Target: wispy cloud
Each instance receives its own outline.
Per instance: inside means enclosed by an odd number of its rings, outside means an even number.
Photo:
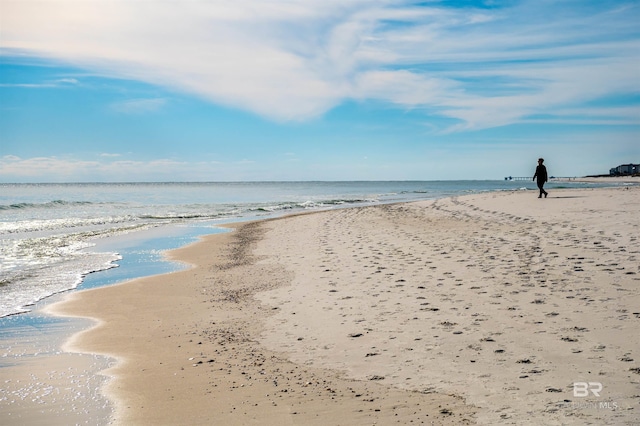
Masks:
[[[156,112],[162,109],[167,104],[167,100],[163,98],[151,98],[147,99],[132,99],[111,104],[111,109],[117,112],[127,114],[143,114]]]
[[[57,88],[74,86],[80,83],[78,80],[73,78],[63,78],[56,80],[47,82],[39,83],[0,83],[0,87],[7,87],[28,88],[32,88],[36,89],[41,88]]]
[[[34,157],[26,159],[11,155],[0,157],[0,177],[10,177],[29,181],[33,179],[45,181],[47,176],[53,176],[55,180],[62,181],[66,179],[75,180],[77,176],[85,171],[89,171],[99,166],[99,163],[95,161],[72,161],[55,157]]]
[[[638,93],[638,64],[640,60],[640,7],[637,2],[610,4],[599,2],[528,0],[499,3],[490,8],[449,7],[443,2],[417,4],[413,1],[263,0],[242,0],[207,2],[151,2],[94,0],[89,2],[54,0],[44,2],[22,1],[3,2],[3,54],[18,52],[60,59],[94,71],[118,77],[131,78],[191,93],[216,103],[241,108],[277,120],[304,120],[324,113],[347,99],[377,99],[406,108],[421,108],[459,122],[448,131],[481,129],[521,122],[541,113],[564,120],[568,108],[590,117],[589,103],[621,94]],[[117,106],[123,112],[149,112],[163,106],[163,100],[134,100]],[[625,114],[618,119],[626,121],[631,118]]]
[[[54,181],[58,182],[71,181],[135,181],[148,180],[161,181],[206,179],[216,167],[216,162],[201,162],[193,163],[168,159],[141,160],[121,159],[115,159],[118,157],[100,155],[98,160],[90,160],[68,156],[39,157],[23,158],[12,155],[0,157],[0,180],[8,179],[12,181],[27,182],[35,182]]]

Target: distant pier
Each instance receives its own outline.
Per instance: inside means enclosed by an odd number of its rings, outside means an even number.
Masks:
[[[531,180],[531,177],[514,177],[511,176],[503,178],[508,181],[522,181]]]

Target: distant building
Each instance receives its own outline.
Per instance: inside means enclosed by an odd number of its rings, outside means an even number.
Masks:
[[[624,164],[610,169],[610,175],[631,175],[640,174],[640,164],[633,164]]]

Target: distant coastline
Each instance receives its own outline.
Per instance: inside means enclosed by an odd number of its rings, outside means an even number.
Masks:
[[[637,175],[633,176],[622,176],[600,175],[590,175],[592,176],[576,177],[572,178],[562,177],[554,178],[551,180],[558,181],[584,182],[587,183],[629,183],[640,184],[640,176]]]

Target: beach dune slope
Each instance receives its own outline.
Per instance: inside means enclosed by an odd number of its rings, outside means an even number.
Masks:
[[[586,190],[555,190],[548,199],[538,199],[530,191],[493,193],[414,203],[336,210],[240,225],[233,233],[218,235],[172,253],[172,257],[196,265],[188,270],[78,294],[55,310],[98,319],[100,325],[72,339],[67,349],[107,354],[119,358],[106,391],[116,402],[116,420],[123,424],[312,424],[351,425],[380,424],[635,424],[640,417],[640,187]]]

